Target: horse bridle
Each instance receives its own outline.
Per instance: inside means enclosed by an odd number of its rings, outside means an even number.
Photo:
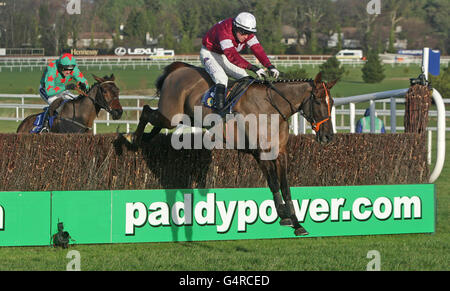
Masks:
[[[322,82],[322,87],[323,85],[326,94],[327,110],[328,116],[323,119],[320,121],[316,121],[314,117],[313,110],[313,102],[317,102],[315,99],[316,97],[314,93],[314,87],[309,98],[307,99],[310,99],[309,105],[310,103],[310,108],[311,116],[307,116],[304,111],[303,109],[304,103],[301,104],[298,111],[299,111],[304,118],[310,123],[312,128],[316,133],[320,130],[320,126],[324,123],[330,120],[331,114],[331,102],[330,97],[327,90],[324,82]]]
[[[277,89],[273,86],[271,82],[269,82],[269,88],[275,91],[279,95],[287,102],[289,103],[292,113],[300,112],[301,115],[310,123],[312,128],[316,133],[320,130],[320,126],[324,123],[330,120],[331,114],[331,100],[327,90],[324,82],[322,82],[326,95],[327,108],[328,116],[322,120],[317,122],[314,117],[313,110],[313,102],[317,102],[315,99],[316,97],[314,93],[315,86],[313,85],[313,89],[310,96],[308,98],[310,105],[310,111],[312,116],[307,116],[303,110],[304,102],[303,102],[296,111],[294,110],[291,102]],[[282,114],[278,107],[274,103],[269,93],[269,101],[274,108],[279,112],[283,119],[287,121],[286,115]]]
[[[116,97],[112,98],[108,104],[105,103],[107,103],[104,97],[103,88],[100,86],[105,83],[114,83],[114,81],[104,81],[104,82],[94,84],[93,88],[96,84],[100,85],[99,86],[102,91],[101,93],[103,102],[99,103],[97,100],[98,90],[94,99],[91,97],[85,92],[79,88],[78,83],[75,89],[76,89],[77,92],[84,96],[88,98],[92,101],[94,105],[98,105],[101,108],[105,109],[108,113],[112,114],[112,110],[110,107],[111,103],[115,100],[117,100],[120,98]],[[86,131],[90,130],[92,129],[88,127],[81,123],[74,120],[76,114],[75,111],[75,106],[73,106],[73,115],[72,119],[62,118],[58,118],[61,120],[67,121],[78,126],[78,127],[82,128]]]
[[[119,97],[113,97],[108,103],[106,100],[104,96],[104,89],[102,86],[102,84],[110,83],[114,83],[114,81],[102,81],[104,82],[97,83],[101,92],[100,91],[101,97],[102,97],[101,102],[97,101],[97,97],[99,93],[98,90],[93,100],[93,98],[83,91],[79,89],[78,85],[77,87],[77,91],[84,96],[89,98],[94,104],[94,105],[98,105],[101,109],[102,108],[109,113],[112,114],[111,103],[114,101],[119,99]],[[96,85],[95,83],[94,86]]]

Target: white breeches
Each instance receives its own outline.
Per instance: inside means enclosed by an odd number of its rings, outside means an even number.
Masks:
[[[45,90],[41,86],[39,90],[40,95],[43,100],[50,105],[51,105],[52,102],[61,97],[65,100],[72,100],[77,98],[78,96],[73,94],[69,91],[67,90],[60,93],[56,95],[50,97],[46,94]]]
[[[212,52],[208,50],[203,46],[200,51],[200,59],[206,70],[213,80],[215,84],[222,84],[227,87],[228,80],[228,76],[231,76],[232,78],[239,79],[248,76],[246,70],[235,65],[230,62],[225,55]]]

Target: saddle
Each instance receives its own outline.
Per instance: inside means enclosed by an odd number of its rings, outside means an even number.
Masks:
[[[34,122],[33,123],[34,127],[31,129],[30,133],[40,133],[44,124],[45,118],[48,115],[49,126],[51,130],[54,120],[62,109],[63,105],[69,100],[65,100],[62,98],[58,98],[49,106],[44,107],[42,112],[36,116],[36,118]]]
[[[224,107],[221,113],[232,113],[234,105],[237,103],[250,86],[252,84],[257,80],[250,76],[249,77],[245,77],[235,81],[229,81],[227,88]],[[201,101],[204,106],[208,108],[215,109],[213,106],[214,102],[215,84],[209,89],[207,90],[203,96]]]

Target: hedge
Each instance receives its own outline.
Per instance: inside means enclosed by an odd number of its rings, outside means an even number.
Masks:
[[[267,182],[252,155],[234,150],[176,150],[171,147],[171,135],[157,135],[151,143],[132,151],[123,145],[115,134],[94,135],[71,134],[67,135],[57,134],[34,135],[30,134],[0,134],[0,191],[20,191],[134,189],[165,189],[259,187],[267,187]],[[333,142],[323,147],[314,140],[314,135],[290,136],[288,145],[289,153],[289,162],[288,169],[290,186],[322,186],[427,183],[429,173],[425,141],[422,135],[410,133],[411,134],[336,134]]]

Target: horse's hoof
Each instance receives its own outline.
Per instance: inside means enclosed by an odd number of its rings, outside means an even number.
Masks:
[[[291,219],[289,218],[285,218],[281,219],[279,223],[280,223],[281,226],[286,226],[293,227],[293,224]]]
[[[294,234],[297,236],[302,236],[307,235],[310,233],[306,231],[307,230],[302,227],[299,228],[295,229]]]

